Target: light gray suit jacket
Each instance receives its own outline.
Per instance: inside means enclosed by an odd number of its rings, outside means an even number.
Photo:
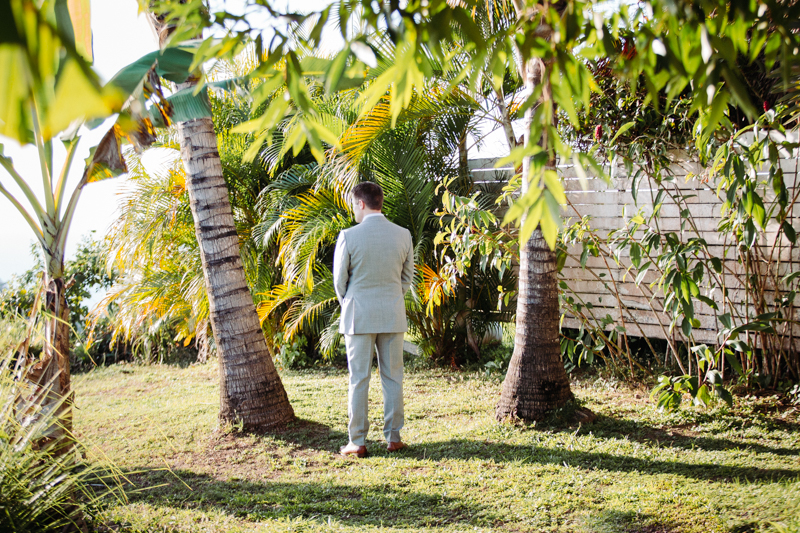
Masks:
[[[414,268],[414,255],[411,235],[408,230],[392,223],[382,216],[369,216],[356,226],[341,232],[335,248],[333,277],[335,291],[341,306],[340,333],[351,335],[373,333],[398,333],[407,331],[404,296],[411,286]]]

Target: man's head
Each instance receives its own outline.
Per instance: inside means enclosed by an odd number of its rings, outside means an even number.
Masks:
[[[362,182],[354,187],[351,194],[352,198],[353,210],[356,222],[360,223],[367,214],[380,213],[383,205],[383,192],[381,188],[378,184],[371,182]]]

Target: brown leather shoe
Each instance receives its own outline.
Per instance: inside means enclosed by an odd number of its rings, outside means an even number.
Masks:
[[[348,445],[341,447],[339,451],[341,455],[346,456],[354,456],[358,458],[364,458],[368,455],[366,446],[358,446],[352,443],[348,443]]]
[[[407,447],[407,445],[400,441],[396,442],[388,442],[387,447],[387,451],[391,452],[395,452],[405,448]]]

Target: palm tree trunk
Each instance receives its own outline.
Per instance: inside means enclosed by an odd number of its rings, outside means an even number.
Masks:
[[[511,418],[532,421],[542,420],[549,412],[561,406],[573,398],[568,378],[561,359],[558,332],[559,315],[557,273],[555,255],[544,240],[541,231],[537,228],[521,250],[520,259],[519,290],[517,298],[516,331],[514,350],[502,388],[500,400],[496,410],[496,417],[501,420]]]
[[[568,378],[561,359],[559,340],[559,312],[557,271],[555,255],[544,239],[539,227],[520,248],[519,289],[517,299],[516,328],[514,352],[501,391],[501,397],[495,413],[498,420],[519,419],[529,422],[543,420],[548,413],[570,401],[573,397]],[[532,94],[538,85],[545,83],[542,100],[550,98],[549,76],[545,62],[533,59],[519,66],[527,94]],[[531,107],[525,112],[524,129],[525,143],[530,143],[530,131],[535,110]],[[531,164],[530,157],[523,161],[522,195],[528,191]],[[517,3],[518,16],[524,16],[523,7]],[[542,146],[547,147],[546,133],[542,140]]]
[[[294,419],[293,409],[269,353],[243,269],[238,238],[227,188],[223,175],[212,118],[203,118],[177,124],[182,158],[187,174],[187,186],[201,258],[209,304],[209,315],[219,358],[220,386],[220,421],[224,423],[241,422],[248,429],[266,428],[285,423]],[[174,28],[164,23],[165,18],[150,11],[149,20],[155,30],[162,49]],[[197,78],[191,78],[178,86],[177,90],[196,86]]]
[[[187,186],[198,239],[209,301],[210,318],[219,356],[221,405],[219,417],[222,422],[241,421],[246,428],[263,428],[287,422],[294,418],[294,413],[282,383],[269,354],[254,304],[245,277],[240,254],[239,241],[220,161],[212,121],[209,117],[178,124],[182,159],[187,171]]]

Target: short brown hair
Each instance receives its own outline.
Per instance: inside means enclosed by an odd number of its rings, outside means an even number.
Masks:
[[[351,193],[354,200],[359,200],[363,201],[366,207],[373,210],[381,210],[383,205],[384,195],[381,187],[377,183],[371,182],[363,182],[356,185],[353,189]]]

